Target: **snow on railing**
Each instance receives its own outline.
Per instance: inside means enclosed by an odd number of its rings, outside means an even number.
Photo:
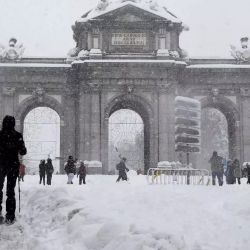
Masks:
[[[149,184],[165,184],[163,185],[172,184],[185,184],[190,185],[188,184],[199,185],[209,185],[210,183],[210,175],[208,170],[202,169],[193,169],[183,168],[179,169],[161,168],[150,168],[147,173],[147,180]]]

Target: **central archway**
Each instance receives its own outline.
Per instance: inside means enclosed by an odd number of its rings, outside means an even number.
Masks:
[[[116,97],[112,100],[111,100],[109,104],[105,110],[104,129],[104,134],[105,138],[103,141],[102,147],[104,167],[104,173],[108,173],[108,155],[106,158],[105,154],[109,155],[108,154],[108,150],[105,148],[108,148],[109,135],[108,134],[108,122],[111,115],[118,110],[127,109],[131,110],[137,113],[141,118],[143,122],[144,126],[143,139],[144,137],[144,150],[143,148],[144,154],[144,173],[146,173],[150,166],[150,164],[154,165],[155,161],[152,156],[153,154],[152,143],[149,142],[153,141],[152,139],[152,130],[153,112],[151,107],[147,101],[143,98],[136,95],[128,94]]]
[[[119,161],[119,157],[126,157],[129,168],[135,170],[141,169],[142,171],[144,168],[144,124],[142,119],[139,114],[132,110],[128,109],[120,109],[112,114],[109,119],[109,169],[110,173],[114,173],[115,167]]]

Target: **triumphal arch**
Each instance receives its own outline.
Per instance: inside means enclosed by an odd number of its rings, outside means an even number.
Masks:
[[[144,123],[144,154],[145,170],[161,161],[171,161],[176,160],[175,145],[175,125],[174,100],[177,95],[192,97],[201,101],[203,108],[210,107],[220,110],[226,117],[228,124],[229,152],[230,158],[239,158],[241,162],[249,160],[250,154],[250,64],[239,64],[234,60],[188,59],[185,51],[180,48],[179,43],[180,34],[187,31],[187,27],[173,14],[166,9],[152,3],[144,3],[136,1],[123,1],[113,4],[109,4],[105,1],[101,1],[95,9],[91,10],[78,19],[72,27],[76,47],[71,50],[66,58],[23,58],[2,56],[0,60],[0,112],[1,118],[7,114],[14,115],[17,120],[17,128],[22,132],[25,115],[35,107],[49,107],[56,111],[60,117],[60,155],[62,159],[70,155],[86,160],[99,160],[102,164],[102,173],[108,173],[108,119],[116,111],[123,108],[135,110],[141,117]]]

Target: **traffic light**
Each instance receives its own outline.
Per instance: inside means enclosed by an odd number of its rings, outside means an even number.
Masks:
[[[201,103],[197,100],[192,98],[177,96],[175,99],[175,151],[189,153],[191,152],[196,153],[200,152],[200,131],[201,109]]]

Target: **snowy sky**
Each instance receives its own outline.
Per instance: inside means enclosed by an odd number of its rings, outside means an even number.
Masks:
[[[59,56],[65,57],[69,49],[75,46],[72,36],[71,24],[84,13],[95,6],[98,0],[0,0],[0,43],[6,46],[11,35],[17,37],[19,41],[23,43],[26,48],[25,56],[48,56],[52,57]],[[190,27],[190,31],[182,33],[180,40],[182,48],[188,51],[190,57],[230,57],[229,49],[229,45],[232,44],[239,46],[239,38],[243,36],[250,36],[250,31],[249,27],[250,19],[249,11],[250,7],[250,0],[245,0],[158,0]]]

